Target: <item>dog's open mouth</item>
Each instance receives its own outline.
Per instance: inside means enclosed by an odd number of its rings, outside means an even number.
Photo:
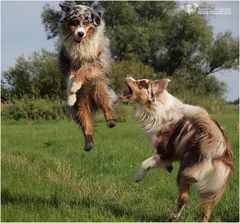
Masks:
[[[81,41],[78,41],[74,39],[75,42],[77,43],[81,43]]]
[[[80,43],[83,41],[83,38],[80,39],[80,37],[77,41],[75,38],[73,38],[75,42],[79,44]]]
[[[133,95],[133,93],[132,89],[128,86],[128,92],[127,93],[123,93],[125,94],[121,96],[118,98],[121,100],[126,100],[130,99]]]

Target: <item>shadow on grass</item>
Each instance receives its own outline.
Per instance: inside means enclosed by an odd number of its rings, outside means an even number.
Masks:
[[[53,207],[54,208],[58,208],[64,204],[68,205],[73,208],[76,207],[90,208],[94,206],[95,207],[99,206],[100,207],[111,213],[113,216],[118,217],[130,217],[137,221],[149,221],[153,222],[164,221],[168,221],[168,217],[166,216],[153,216],[146,215],[144,212],[141,213],[130,210],[128,210],[125,208],[111,202],[107,203],[103,205],[92,199],[88,197],[71,200],[64,199],[60,197],[59,197],[57,193],[52,194],[52,196],[48,198],[47,197],[45,198],[41,196],[34,195],[20,194],[14,194],[14,195],[7,189],[2,189],[1,194],[1,199],[2,205],[6,205],[10,203],[13,204],[34,204],[38,205],[41,204],[45,206]]]
[[[24,194],[20,194],[12,195],[10,191],[7,189],[2,189],[1,194],[1,199],[2,205],[5,205],[9,203],[15,204],[19,204],[23,203],[27,204],[31,203],[32,204],[41,204],[50,206],[56,208],[63,204],[66,204],[72,207],[77,206],[81,206],[87,208],[89,208],[95,203],[90,200],[91,199],[86,198],[80,199],[82,200],[77,199],[73,200],[65,200],[60,197],[59,197],[57,193],[55,193],[51,196],[48,199],[46,196],[46,198],[39,196],[36,195],[32,196]]]
[[[138,211],[131,211],[129,208],[128,210],[123,207],[116,205],[118,204],[110,203],[106,203],[108,204],[104,205],[104,208],[109,211],[116,217],[122,217],[127,216],[136,218],[135,219],[135,221],[148,222],[169,222],[169,216],[165,215],[164,216],[159,214],[160,215],[145,215],[147,214],[143,212],[139,213]]]

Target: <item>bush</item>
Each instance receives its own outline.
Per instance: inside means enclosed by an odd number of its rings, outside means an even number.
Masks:
[[[146,78],[150,78],[152,79],[156,77],[156,73],[155,73],[153,68],[138,61],[134,59],[132,59],[128,61],[127,60],[117,61],[112,64],[112,69],[110,75],[109,73],[110,81],[112,87],[116,93],[122,93],[126,88],[126,86],[124,82],[124,76],[128,74],[133,76],[136,79]]]
[[[57,59],[57,54],[50,52],[46,50],[42,50],[34,53],[28,58],[23,57],[25,56],[20,56],[17,58],[15,66],[10,68],[9,70],[2,73],[3,80],[1,82],[1,87],[3,91],[3,96],[5,100],[14,99],[20,99],[24,97],[45,98],[53,98],[51,99],[63,98],[65,95],[66,81],[64,75],[61,74],[58,64]]]
[[[62,103],[60,100],[49,100],[37,99],[33,100],[29,99],[22,99],[20,100],[19,100],[2,104],[2,118],[5,119],[13,119],[18,120],[23,119],[38,120],[42,119],[49,120],[58,120],[65,119],[66,117],[63,110]]]
[[[116,105],[115,108],[115,115],[116,121],[121,123],[126,122],[129,116],[130,115],[132,114],[132,110],[133,110],[132,106],[125,104],[120,103]]]

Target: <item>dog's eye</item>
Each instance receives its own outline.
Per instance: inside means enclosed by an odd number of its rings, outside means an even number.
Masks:
[[[76,26],[80,23],[76,20],[72,20],[68,22],[68,25],[72,26]]]
[[[137,84],[140,90],[141,89],[143,88],[148,89],[148,86],[146,82],[144,81],[139,81],[141,82],[137,82]]]
[[[142,82],[137,82],[137,85],[139,89],[142,89],[143,87],[141,83]]]

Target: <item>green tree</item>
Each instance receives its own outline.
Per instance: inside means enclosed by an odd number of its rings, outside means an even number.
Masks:
[[[206,73],[207,74],[213,73],[224,69],[234,69],[238,68],[239,60],[238,61],[239,55],[239,43],[238,38],[233,38],[230,32],[225,32],[227,33],[220,33],[218,34],[216,39],[212,45],[208,53],[208,64],[207,68]]]
[[[149,66],[145,64],[139,62],[135,59],[132,59],[127,61],[125,60],[117,61],[113,63],[111,72],[109,75],[110,82],[112,86],[117,93],[121,93],[127,89],[126,85],[124,83],[124,75],[129,74],[134,74],[134,78],[138,79],[147,78],[151,79],[152,78],[158,78],[158,76],[152,67]]]
[[[32,98],[52,98],[63,97],[65,94],[65,78],[61,73],[58,67],[57,60],[57,54],[49,52],[45,50],[38,52],[34,52],[30,58],[26,59],[22,56],[18,57],[16,61],[16,65],[7,71],[2,74],[4,82],[2,82],[2,89],[4,89],[4,92],[10,94],[14,98],[21,98],[25,96]]]
[[[17,97],[15,98],[20,98],[24,96],[25,95],[31,95],[33,92],[32,79],[31,75],[29,71],[29,63],[23,56],[19,56],[16,61],[16,65],[15,66],[10,68],[8,71],[5,72],[4,71],[2,75],[4,79],[7,84],[4,84],[6,90],[7,89],[8,89],[11,95]]]

